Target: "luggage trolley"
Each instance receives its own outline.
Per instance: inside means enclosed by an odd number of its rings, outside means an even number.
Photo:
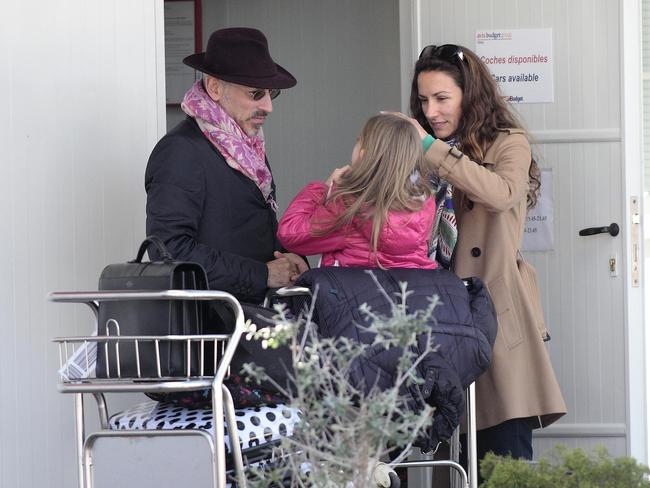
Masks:
[[[119,486],[123,488],[149,486],[175,486],[180,483],[200,487],[222,488],[228,486],[227,473],[234,473],[238,487],[246,487],[240,438],[232,439],[238,432],[236,412],[230,392],[223,383],[229,372],[229,365],[244,329],[243,313],[239,302],[230,294],[219,291],[169,290],[161,291],[52,292],[48,296],[49,301],[85,304],[93,310],[96,322],[101,302],[137,300],[223,300],[235,313],[235,326],[232,334],[148,336],[97,335],[54,338],[59,347],[61,381],[59,391],[74,394],[78,488],[98,488]],[[138,415],[142,415],[143,403],[111,418],[104,393],[173,392],[208,389],[212,391],[212,414],[209,426],[178,430],[174,427],[133,427]],[[452,487],[477,488],[473,384],[468,389],[467,403],[469,475],[458,463],[458,453],[453,451],[451,460],[422,460],[391,463],[387,467],[419,468],[436,466],[449,467],[458,474]],[[160,361],[160,348],[172,345],[181,345],[186,352],[187,367],[183,376],[164,376]],[[98,378],[88,373],[99,347],[114,350],[118,368],[115,377]],[[84,410],[84,394],[91,394],[97,402],[100,430],[88,434]],[[157,375],[152,378],[140,375],[141,352],[144,344],[154,344]],[[130,376],[120,374],[119,363],[128,359],[135,361],[137,374]],[[274,432],[274,438],[291,434],[291,424],[300,420],[296,411],[285,416],[290,428]],[[214,346],[213,364],[206,364],[205,350]],[[199,372],[190,367],[193,355],[198,355]],[[120,344],[124,355],[130,352],[135,358],[120,357]],[[296,287],[286,294],[305,293]],[[233,462],[228,467],[226,446]],[[269,439],[265,433],[261,443]]]
[[[243,313],[239,302],[230,294],[219,291],[169,290],[153,291],[53,292],[48,295],[48,299],[55,302],[80,303],[87,305],[94,311],[96,323],[101,302],[137,300],[178,300],[223,301],[233,310],[235,317],[234,331],[230,335],[123,336],[117,335],[105,336],[59,337],[53,340],[59,344],[61,372],[60,392],[74,394],[78,483],[79,488],[110,486],[151,486],[153,471],[143,472],[152,467],[164,477],[173,476],[179,469],[185,485],[226,487],[226,436],[224,430],[224,417],[229,435],[238,432],[232,396],[223,383],[229,372],[229,365],[244,329]],[[110,392],[174,392],[206,389],[211,388],[213,417],[211,432],[197,429],[183,430],[163,430],[115,431],[109,427],[109,413],[104,394]],[[112,378],[97,378],[87,374],[75,374],[74,359],[81,370],[89,368],[99,347],[114,349],[117,357],[117,375]],[[171,377],[161,375],[160,348],[179,344],[186,352],[187,367],[185,376]],[[88,435],[84,413],[84,394],[92,394],[96,400],[100,423],[100,431]],[[140,374],[141,352],[144,344],[154,344],[158,375],[154,377],[145,377]],[[242,455],[239,441],[228,442],[232,454],[234,469],[240,486],[245,486]],[[136,375],[128,377],[120,374],[119,363],[127,359],[119,355],[120,344],[123,351],[135,351]],[[150,452],[155,443],[160,445],[159,453],[167,450],[173,455],[147,461],[142,455]],[[200,371],[190,371],[191,354],[199,354]],[[204,351],[214,346],[214,360],[212,365],[205,364]],[[116,474],[122,469],[123,475]]]

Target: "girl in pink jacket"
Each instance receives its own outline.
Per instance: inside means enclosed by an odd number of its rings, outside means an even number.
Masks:
[[[334,266],[379,268],[418,268],[435,269],[437,264],[427,257],[428,244],[435,218],[436,207],[427,178],[428,171],[423,161],[422,143],[417,132],[410,122],[392,114],[381,114],[373,117],[365,124],[353,150],[350,164],[336,169],[325,182],[311,182],[293,199],[279,223],[278,236],[281,243],[288,251],[305,255],[322,254],[321,266]]]

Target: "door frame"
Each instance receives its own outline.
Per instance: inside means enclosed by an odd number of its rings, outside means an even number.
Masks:
[[[624,287],[626,339],[626,380],[628,440],[628,454],[643,463],[648,464],[648,382],[646,353],[649,349],[645,332],[644,293],[644,242],[642,229],[643,189],[643,143],[642,110],[643,104],[642,81],[642,0],[620,0],[620,10],[621,54],[620,58],[622,150],[624,192],[622,206],[624,212],[622,226],[624,243],[625,283]],[[633,284],[633,259],[636,255],[639,285]],[[634,197],[638,203],[638,210],[634,211],[631,204]]]
[[[165,54],[165,30],[164,7],[164,0],[153,0],[155,14],[155,37],[156,87],[158,94],[158,104],[156,108],[157,114],[157,127],[158,139],[162,138],[166,132],[167,121],[166,106],[166,77]]]

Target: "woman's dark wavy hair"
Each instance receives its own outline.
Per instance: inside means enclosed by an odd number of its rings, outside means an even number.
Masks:
[[[462,91],[463,95],[461,106],[462,114],[455,136],[458,142],[460,150],[475,161],[482,162],[488,149],[497,138],[499,129],[510,128],[524,128],[517,116],[505,101],[485,64],[470,50],[462,46],[456,46],[462,51],[464,60],[459,57],[454,63],[434,56],[423,56],[415,64],[410,100],[410,109],[413,116],[427,131],[433,135],[433,131],[424,115],[419,98],[417,79],[420,73],[431,71],[441,71],[451,76]],[[534,207],[537,201],[541,184],[539,167],[533,157],[529,170],[529,191],[527,195],[528,208]]]

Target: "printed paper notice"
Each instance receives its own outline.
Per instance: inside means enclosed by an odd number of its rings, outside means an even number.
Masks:
[[[545,169],[541,171],[541,191],[536,206],[528,211],[522,245],[522,251],[546,251],[553,250],[554,243],[553,234],[553,174],[551,169]]]
[[[554,101],[553,54],[552,29],[482,30],[476,32],[476,53],[488,67],[493,77],[499,85],[502,93],[511,103],[545,103]]]
[[[166,79],[166,104],[176,104],[181,102],[185,93],[195,80],[195,73],[193,69],[183,64],[182,59],[186,56],[195,52],[195,33],[194,2],[180,1],[168,1],[164,3],[165,27],[165,57]]]

